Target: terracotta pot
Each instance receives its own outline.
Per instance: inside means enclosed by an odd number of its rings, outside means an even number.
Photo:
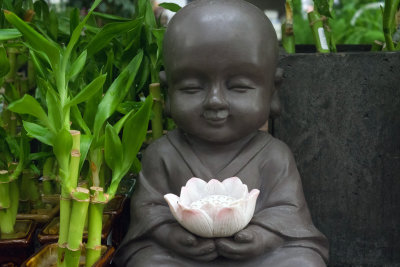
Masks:
[[[55,242],[51,244],[48,244],[44,246],[36,253],[24,262],[21,266],[24,267],[39,267],[37,266],[46,267],[51,267],[56,266],[57,260],[57,250],[58,246]],[[113,247],[102,246],[102,257],[92,266],[97,267],[106,267],[111,266],[110,263],[115,250]],[[82,253],[80,266],[84,266],[85,254],[84,250]]]
[[[59,217],[55,217],[50,221],[38,235],[38,239],[40,243],[40,244],[44,244],[56,242],[58,241],[59,221]],[[109,235],[111,231],[112,224],[114,219],[113,215],[109,214],[104,214],[103,217],[102,239],[102,243],[106,243],[106,240]],[[87,232],[85,229],[83,236],[83,241],[87,241]]]
[[[36,222],[29,220],[18,220],[15,225],[15,230],[17,235],[22,237],[10,239],[5,239],[3,235],[0,240],[0,266],[5,266],[9,267],[14,266],[18,266],[34,252],[34,246],[33,242],[34,234],[33,234],[36,228]]]

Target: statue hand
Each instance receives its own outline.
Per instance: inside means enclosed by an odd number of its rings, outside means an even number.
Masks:
[[[168,249],[170,249],[183,256],[189,258],[200,261],[209,261],[213,260],[218,256],[216,250],[215,244],[213,239],[208,239],[197,237],[192,234],[176,223],[168,224],[162,225],[157,228],[153,231],[153,235],[158,242],[163,246]]]
[[[217,249],[218,254],[227,258],[235,260],[241,260],[257,256],[272,250],[282,245],[283,243],[283,239],[277,235],[259,226],[255,225],[248,225],[246,228],[240,231],[230,238],[220,238],[215,241]]]

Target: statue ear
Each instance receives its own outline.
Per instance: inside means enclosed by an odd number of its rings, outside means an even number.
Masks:
[[[281,86],[283,78],[283,69],[279,68],[277,68],[275,75],[274,85],[274,89],[271,97],[270,110],[270,117],[273,119],[279,117],[281,113],[281,106],[279,98],[278,92]]]
[[[167,80],[165,71],[161,71],[159,72],[160,84],[161,88],[166,89],[165,91],[168,91]],[[169,98],[167,93],[165,97],[164,108],[164,114],[169,117],[170,117],[170,103]]]

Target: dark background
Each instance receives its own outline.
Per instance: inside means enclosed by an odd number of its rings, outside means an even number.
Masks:
[[[330,240],[330,266],[400,266],[400,68],[400,53],[369,53],[307,54],[297,54],[281,58],[280,65],[284,70],[284,78],[279,93],[282,104],[282,116],[273,122],[274,135],[288,144],[294,154],[303,183],[305,195],[315,224]]]

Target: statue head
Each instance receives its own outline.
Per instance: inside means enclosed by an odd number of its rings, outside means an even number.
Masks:
[[[246,2],[239,0],[197,0],[180,10],[171,20],[166,31],[164,42],[164,52],[165,72],[160,73],[161,80],[168,85],[168,99],[167,108],[178,127],[188,134],[213,143],[227,143],[236,141],[256,131],[266,122],[269,116],[271,104],[275,91],[275,76],[278,59],[278,46],[276,34],[271,23],[261,10]]]

